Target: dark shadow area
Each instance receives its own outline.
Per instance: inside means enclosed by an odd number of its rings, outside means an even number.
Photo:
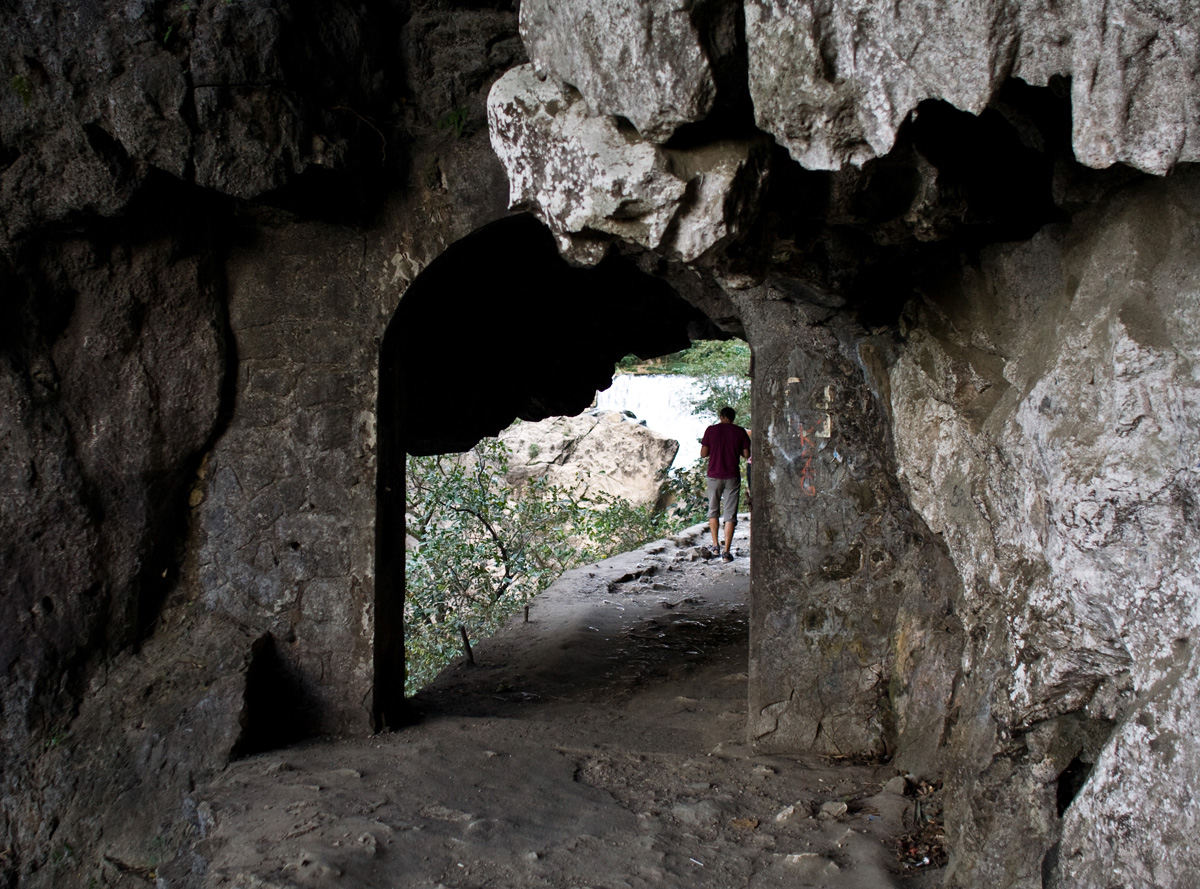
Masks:
[[[1066,218],[1054,203],[1053,178],[1056,161],[1074,158],[1071,150],[1071,113],[1069,99],[1057,96],[1050,88],[1035,88],[1013,78],[1003,85],[994,103],[977,116],[933,99],[921,103],[911,121],[907,137],[917,152],[937,169],[936,183],[940,199],[961,206],[961,223],[966,226],[987,226],[987,241],[1026,240],[1046,223]]]
[[[315,733],[317,709],[309,700],[297,677],[287,669],[279,657],[274,637],[267,632],[252,644],[250,663],[247,670],[244,706],[239,718],[241,732],[231,751],[231,757],[235,759],[287,746]]]
[[[381,381],[402,380],[394,402],[381,404],[380,427],[393,422],[402,431],[405,452],[420,455],[466,451],[483,437],[497,434],[517,418],[534,421],[555,415],[574,415],[590,405],[596,390],[610,385],[614,363],[628,353],[650,358],[690,346],[689,332],[703,331],[708,321],[661,281],[645,275],[614,254],[592,269],[572,267],[559,256],[552,236],[533,216],[521,215],[500,220],[456,242],[422,272],[406,292],[385,337],[381,355]]]
[[[24,530],[0,547],[7,571],[5,590],[13,614],[35,611],[47,629],[13,632],[0,642],[0,655],[6,664],[26,661],[38,684],[28,703],[26,725],[51,732],[73,720],[103,662],[126,648],[135,652],[156,632],[165,603],[178,589],[193,511],[188,498],[203,457],[227,426],[233,410],[237,357],[225,307],[224,238],[233,203],[162,173],[152,173],[119,216],[104,219],[72,216],[20,239],[12,257],[0,263],[0,288],[8,298],[0,309],[0,364],[29,407],[28,414],[7,416],[40,450],[5,506],[6,518]],[[214,352],[179,350],[197,329],[212,332]],[[85,432],[97,417],[126,431],[108,441]],[[221,394],[216,414],[201,413],[199,395],[216,386]],[[124,362],[135,355],[145,386],[118,375]],[[95,127],[87,134],[98,152],[110,137]],[[71,541],[88,541],[75,550]]]
[[[1059,78],[1040,88],[1011,77],[1000,89],[992,103],[977,116],[934,99],[923,101],[900,129],[891,152],[862,165],[833,172],[805,171],[780,147],[773,158],[759,249],[768,250],[773,274],[802,280],[821,305],[850,305],[866,328],[891,326],[928,276],[958,267],[962,256],[974,256],[991,244],[1028,239],[1047,225],[1066,222],[1074,212],[1143,174],[1119,164],[1103,171],[1079,165],[1073,154],[1069,81]]]
[[[1092,764],[1083,762],[1079,757],[1074,757],[1057,779],[1056,792],[1057,811],[1059,818],[1063,817],[1066,811],[1086,782],[1092,771]]]
[[[700,36],[716,89],[713,107],[707,116],[702,120],[680,126],[665,145],[671,149],[686,149],[708,144],[716,140],[761,138],[754,116],[754,109],[749,87],[748,56],[745,37],[745,18],[742,4],[693,4],[689,10],[696,33]]]
[[[515,419],[535,421],[554,415],[575,415],[591,404],[596,391],[610,385],[615,362],[629,353],[648,358],[681,350],[712,328],[707,319],[661,280],[643,274],[629,261],[613,253],[594,268],[577,268],[561,259],[550,232],[530,215],[517,215],[494,222],[453,244],[415,279],[402,298],[381,346],[378,415],[378,447],[374,721],[378,729],[405,722],[403,631],[404,456],[464,452],[484,437],[498,434]]]

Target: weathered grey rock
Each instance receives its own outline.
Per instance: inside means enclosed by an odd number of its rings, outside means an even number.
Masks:
[[[148,862],[156,822],[173,850],[206,823],[186,794],[194,775],[222,764],[282,700],[289,730],[364,730],[372,695],[400,676],[398,576],[375,576],[389,549],[376,472],[400,451],[377,438],[379,341],[402,292],[447,246],[503,212],[503,183],[479,131],[489,79],[521,58],[511,12],[446,12],[438,3],[343,4],[320,10],[282,0],[186,4],[17,0],[0,11],[0,286],[0,588],[0,771],[0,882],[42,887],[118,880],[102,854]],[[755,345],[756,477],[750,727],[759,750],[892,753],[901,769],[945,777],[954,886],[1187,885],[1198,870],[1191,799],[1197,776],[1197,602],[1196,181],[1185,171],[1090,211],[1114,180],[1087,176],[1021,121],[1019,143],[1043,154],[1047,207],[1077,213],[1071,225],[963,262],[964,226],[994,218],[928,145],[838,178],[785,170],[755,239],[739,239],[756,216],[763,165],[757,144],[723,142],[715,112],[705,122],[706,148],[670,151],[614,119],[626,102],[649,96],[642,127],[657,140],[707,106],[675,114],[680,83],[716,84],[719,111],[736,40],[715,51],[702,4],[658,22],[680,39],[666,57],[679,77],[658,93],[649,63],[607,70],[609,55],[570,56],[583,97],[534,81],[509,96],[505,161],[522,183],[518,199],[543,215],[571,256],[594,261],[615,237],[654,251],[639,259]],[[888,150],[907,115],[928,97],[1017,122],[1021,110],[993,103],[1010,74],[1039,85],[1069,74],[1076,156],[1094,167],[1122,160],[1156,172],[1198,157],[1195,3],[907,4],[750,2],[750,80],[761,124],[811,167],[861,163]],[[418,330],[434,357],[412,377],[421,385],[466,367],[442,402],[487,404],[502,386],[525,413],[543,417],[591,379],[558,386],[570,347],[520,366],[503,355],[480,366],[455,354],[471,312]],[[322,223],[343,190],[313,175],[384,163],[388,174],[368,183],[398,190],[357,227]],[[725,294],[672,258],[704,266],[728,245],[761,251],[770,283]],[[587,328],[595,363],[627,335],[651,351],[659,341],[615,312]],[[159,875],[186,886],[191,863],[183,856]],[[887,308],[923,293],[899,329]],[[611,47],[630,47],[655,28],[639,22]],[[69,842],[79,859],[53,863],[55,844]],[[512,281],[530,270],[494,263]]]
[[[1182,885],[1200,868],[1200,848],[1176,837],[1194,818],[1184,790],[1199,763],[1185,726],[1195,725],[1197,601],[1200,552],[1195,505],[1200,495],[1200,387],[1192,370],[1200,352],[1199,273],[1194,265],[1200,180],[1190,175],[1136,189],[1078,219],[1067,234],[1048,229],[1026,245],[994,249],[914,314],[904,352],[890,374],[900,475],[922,516],[944,539],[964,582],[964,620],[971,643],[964,657],[951,812],[958,884],[1042,885],[1043,855],[1059,842],[1058,806],[1074,792],[1067,767],[1092,775],[1066,810],[1057,859],[1062,885]]]
[[[692,3],[681,0],[570,0],[566,2],[531,0],[520,5],[520,33],[539,76],[551,75],[580,91],[592,116],[619,115],[629,120],[645,140],[664,143],[681,124],[701,120],[712,107],[717,88],[698,33],[692,21]]]
[[[848,810],[848,806],[845,802],[839,801],[829,801],[822,804],[818,814],[820,818],[827,820],[833,820],[838,819],[845,815]]]
[[[103,854],[141,865],[186,847],[192,778],[225,764],[258,722],[264,745],[316,728],[363,731],[370,726],[375,492],[374,433],[379,340],[402,289],[449,242],[505,211],[503,173],[478,130],[453,134],[435,129],[437,117],[463,104],[480,114],[490,79],[518,53],[515,14],[487,13],[485,27],[456,29],[445,10],[419,17],[427,31],[442,30],[411,63],[412,100],[390,124],[375,114],[393,64],[399,2],[313,11],[280,0],[166,5],[122,2],[3,5],[0,19],[0,290],[0,658],[0,884],[43,887],[125,880]],[[388,158],[393,175],[416,142],[421,157],[439,159],[436,190],[426,179],[391,204],[372,239],[339,226],[286,229],[286,211],[241,203],[236,215],[220,194],[248,197],[294,183],[317,164],[339,171]],[[330,193],[317,188],[291,194],[313,212],[330,212]],[[278,248],[265,267],[255,258],[259,224]],[[474,55],[475,70],[447,70],[456,52]],[[187,855],[168,881],[189,885],[191,862]],[[405,122],[427,125],[418,141],[406,137]],[[376,66],[386,42],[389,73]]]
[[[1191,123],[1200,113],[1196,72],[1200,54],[1195,3],[1183,0],[1150,8],[1130,2],[1103,4],[1074,0],[1064,4],[1011,4],[999,1],[950,5],[925,0],[901,6],[868,0],[841,0],[827,5],[808,0],[751,0],[745,5],[751,93],[759,126],[774,135],[808,169],[836,169],[888,153],[903,122],[925,99],[938,99],[977,114],[992,100],[1000,84],[1011,75],[1042,86],[1055,76],[1071,76],[1075,154],[1081,162],[1097,168],[1123,161],[1150,172],[1164,173],[1178,163],[1200,159],[1200,139]]]
[[[1058,855],[1060,886],[1091,885],[1101,880],[1118,879],[1131,886],[1187,885],[1200,870],[1200,857],[1193,832],[1196,828],[1194,789],[1200,763],[1194,732],[1200,723],[1200,672],[1191,621],[1187,636],[1173,632],[1170,660],[1164,659],[1162,677],[1145,688],[1141,706],[1122,724],[1097,759],[1087,784],[1065,815]]]
[[[157,5],[143,0],[44,4],[23,0],[0,11],[0,65],[6,72],[0,99],[0,247],[43,223],[83,212],[110,215],[122,209],[155,173],[163,173],[229,195],[248,199],[283,186],[314,167],[344,172],[363,162],[377,168],[383,134],[366,120],[384,100],[385,68],[394,49],[383,51],[381,23],[394,23],[395,10],[383,3],[370,12],[343,5],[316,12],[287,0]]]
[[[864,340],[831,309],[803,304],[791,294],[769,285],[732,294],[755,352],[753,456],[755,603],[751,615],[748,733],[760,752],[805,749],[828,753],[866,752],[894,755],[899,766],[918,773],[938,771],[945,756],[943,729],[949,710],[962,642],[954,601],[959,580],[939,541],[912,512],[891,468],[887,410],[876,393],[886,391],[887,341]]]
[[[588,265],[600,261],[607,243],[570,237],[588,230],[619,232],[632,242],[654,247],[660,245],[686,190],[686,184],[667,169],[664,158],[652,143],[627,140],[611,118],[590,116],[578,94],[550,79],[539,79],[530,65],[509,71],[493,86],[488,103],[489,127],[493,147],[508,172],[511,208],[533,210],[556,234],[563,254]]]
[[[511,70],[493,85],[487,106],[492,144],[508,172],[511,208],[532,210],[555,232],[564,255],[580,263],[593,264],[603,257],[608,241],[596,235],[612,235],[690,263],[737,234],[753,206],[764,179],[764,163],[757,143],[724,142],[693,150],[667,151],[622,130],[614,118],[591,115],[577,93],[550,78],[540,79],[529,65]]]
[[[210,276],[207,239],[187,227],[148,232],[133,224],[108,223],[101,234],[91,229],[44,242],[35,264],[17,273],[0,265],[8,312],[0,353],[0,660],[3,664],[0,704],[0,795],[5,847],[22,851],[17,860],[32,872],[45,863],[56,826],[84,836],[103,822],[103,811],[85,811],[98,797],[112,801],[127,785],[111,780],[111,773],[81,777],[73,771],[83,751],[59,750],[76,729],[87,739],[86,749],[121,747],[118,737],[105,737],[82,715],[81,698],[127,667],[117,655],[156,629],[164,598],[178,578],[177,548],[182,540],[198,455],[218,424],[225,367],[225,316]],[[4,880],[15,861],[0,862]]]
[[[510,484],[517,486],[529,478],[546,476],[551,482],[574,490],[600,492],[627,500],[635,505],[655,504],[659,498],[662,482],[678,450],[679,443],[658,433],[617,411],[590,411],[575,417],[558,417],[535,423],[517,423],[499,436],[512,449],[508,477]]]

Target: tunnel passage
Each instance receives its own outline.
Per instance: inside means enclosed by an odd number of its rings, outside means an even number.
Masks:
[[[380,357],[373,720],[378,730],[405,722],[403,624],[404,456],[464,452],[484,437],[496,435],[517,418],[530,421],[579,413],[591,404],[596,390],[609,386],[615,361],[630,353],[650,358],[687,348],[692,339],[718,334],[706,317],[680,297],[667,283],[638,271],[631,262],[613,254],[592,269],[574,268],[560,257],[551,234],[531,215],[514,215],[489,224],[450,246],[415,279],[403,296],[384,336]]]

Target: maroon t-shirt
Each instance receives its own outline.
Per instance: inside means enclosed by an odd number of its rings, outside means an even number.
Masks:
[[[740,478],[740,469],[739,460],[744,450],[749,449],[751,445],[750,439],[745,429],[733,423],[718,423],[707,428],[700,443],[709,449],[708,477],[721,479]]]

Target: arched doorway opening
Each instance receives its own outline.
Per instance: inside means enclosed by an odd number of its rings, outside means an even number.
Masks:
[[[424,455],[465,451],[485,436],[496,435],[515,419],[532,420],[578,413],[590,404],[597,389],[608,386],[615,362],[627,354],[649,357],[675,352],[712,329],[708,319],[661,280],[645,274],[619,255],[611,255],[593,269],[574,268],[559,256],[552,236],[533,216],[517,215],[487,225],[452,245],[423,271],[404,293],[381,345],[379,381],[373,720],[377,729],[399,725],[407,719],[404,697],[404,590],[405,454]]]

